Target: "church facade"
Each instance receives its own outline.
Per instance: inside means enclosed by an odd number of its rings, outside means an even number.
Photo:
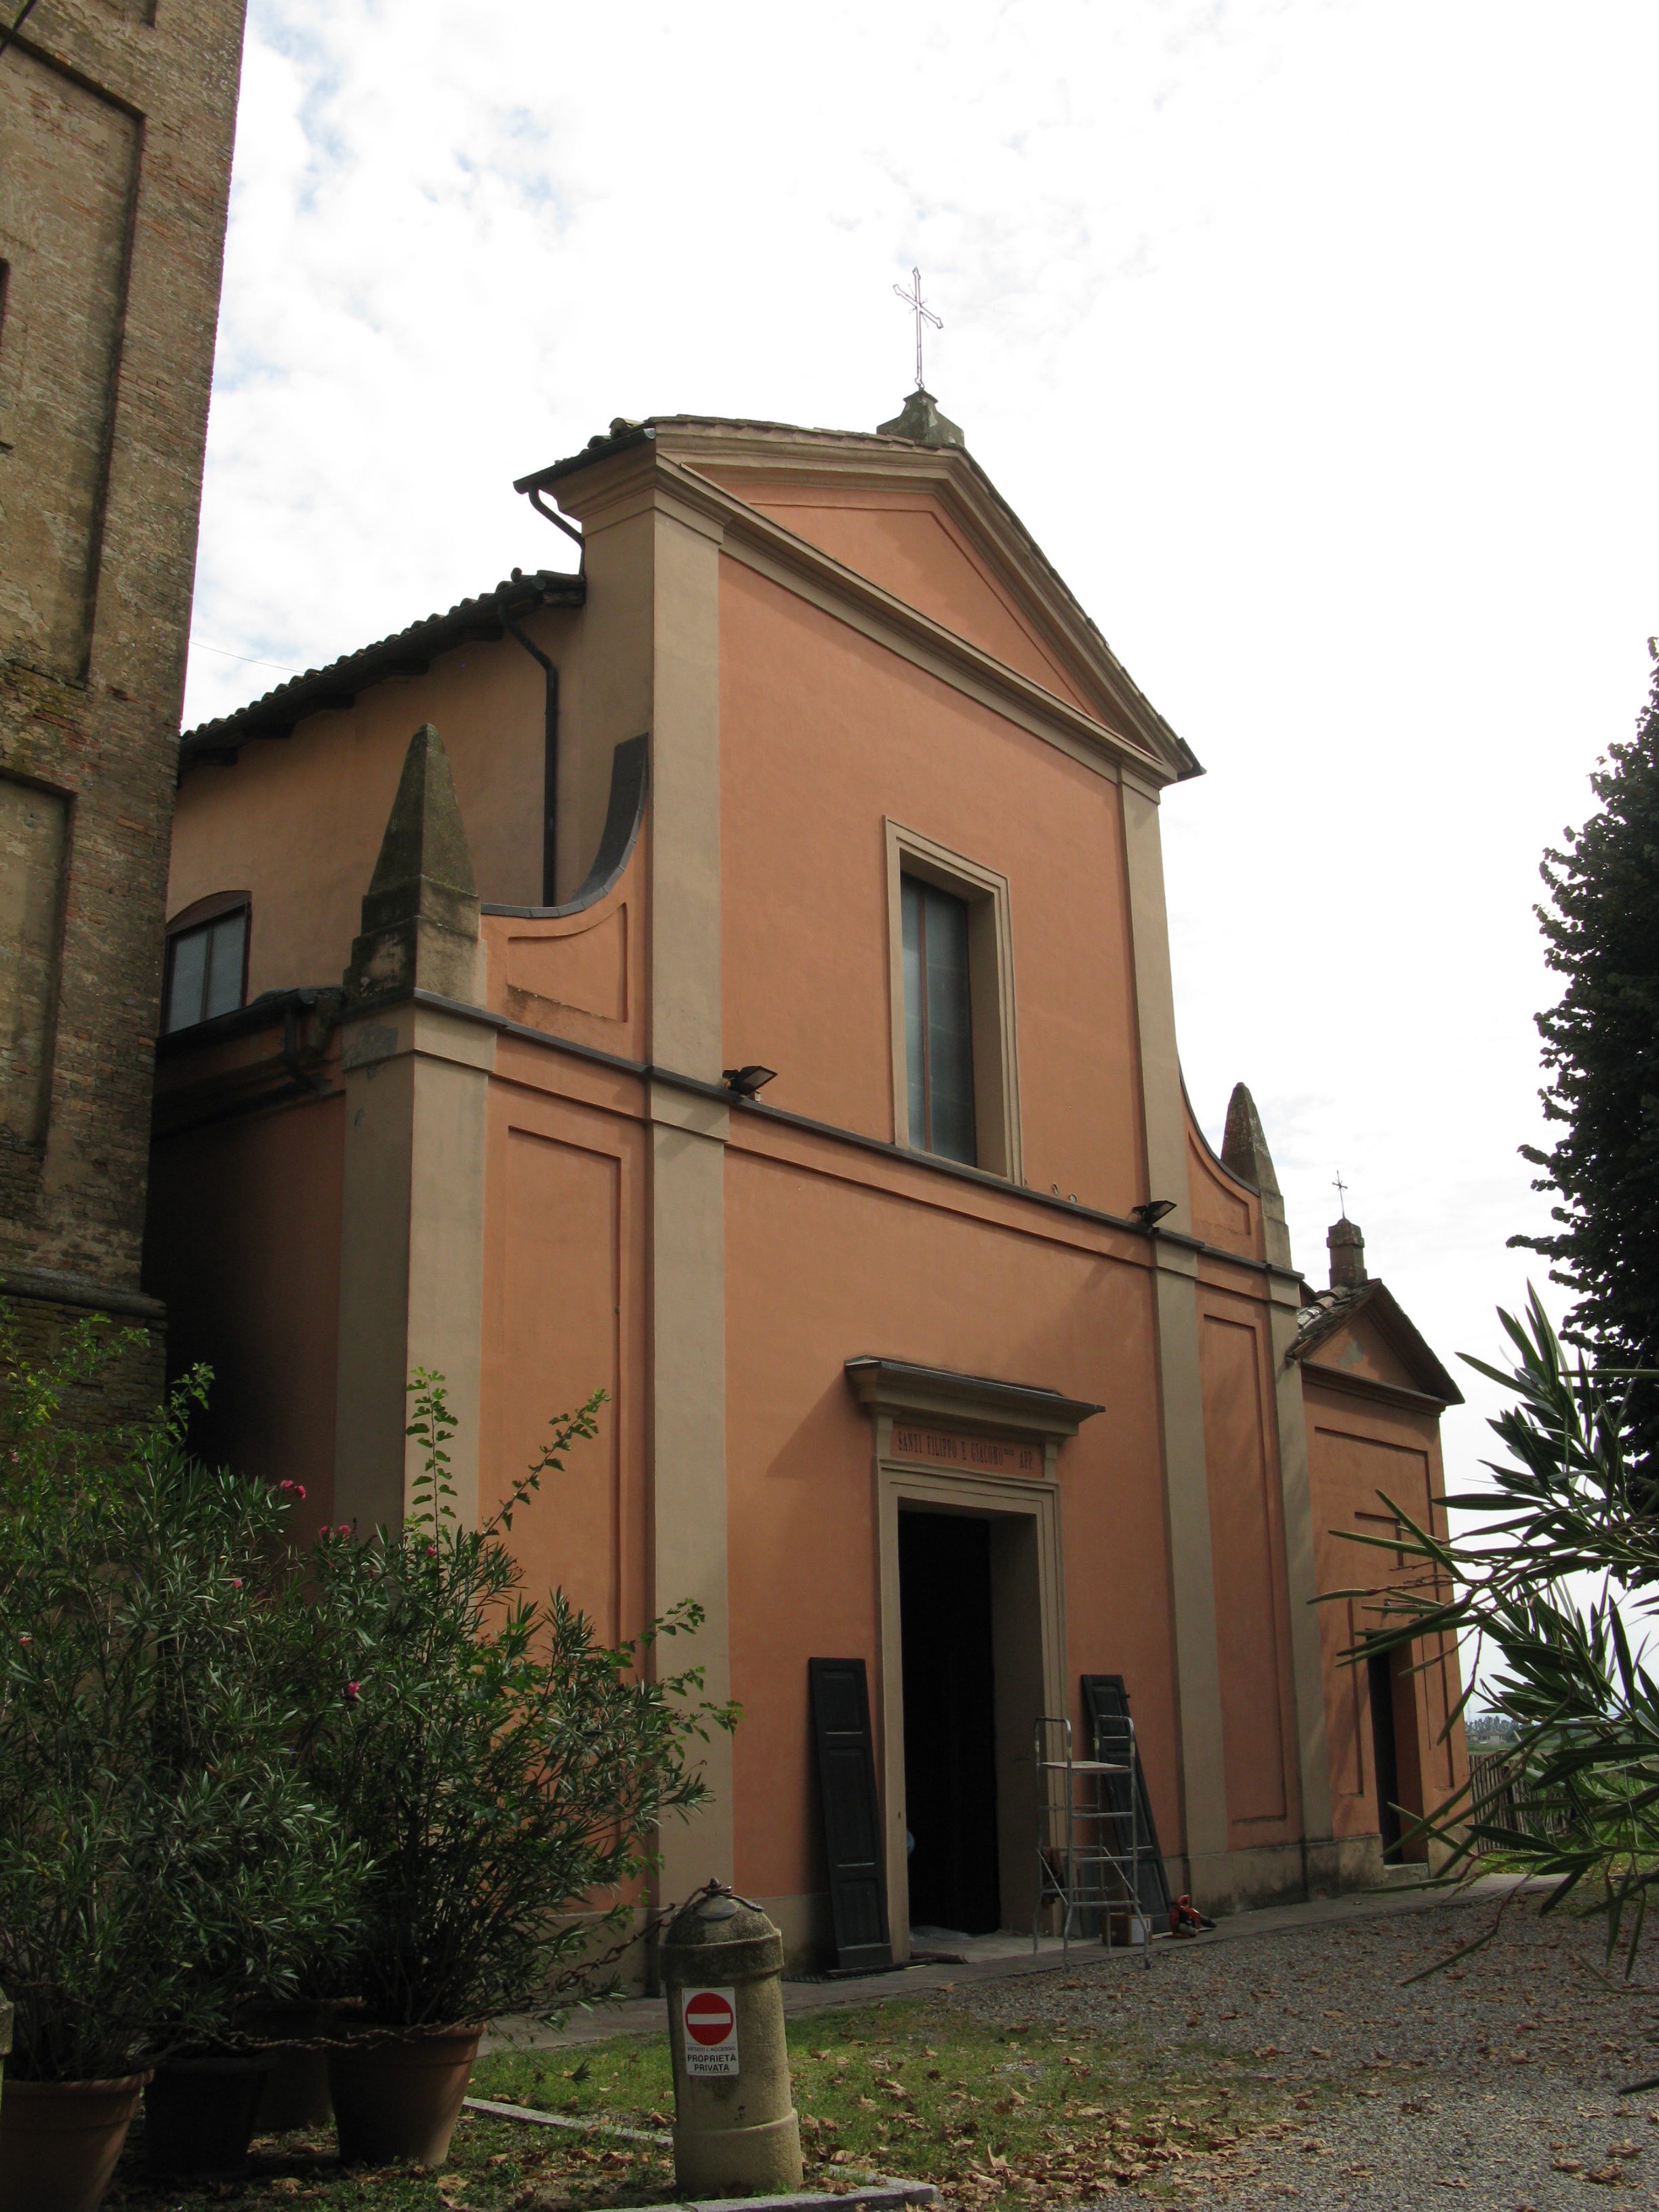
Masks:
[[[602,1429],[513,1532],[532,1583],[562,1583],[615,1639],[693,1598],[708,1690],[743,1707],[737,1731],[708,1746],[710,1807],[663,1839],[665,1896],[718,1874],[767,1905],[797,1960],[826,1956],[832,1923],[811,1662],[832,1661],[867,1693],[872,1908],[899,1959],[913,1929],[1030,1926],[1039,1879],[1033,1731],[1046,1715],[1087,1747],[1085,1677],[1121,1684],[1171,1884],[1212,1911],[1363,1883],[1414,1844],[1396,1814],[1437,1804],[1464,1776],[1454,1652],[1343,1666],[1360,1613],[1317,1594],[1376,1575],[1336,1534],[1395,1504],[1431,1516],[1441,1484],[1437,1422],[1457,1391],[1340,1224],[1331,1291],[1315,1294],[1295,1266],[1266,1141],[1242,1085],[1217,1158],[1187,1105],[1176,1050],[1158,823],[1164,793],[1199,770],[929,399],[876,434],[684,417],[624,423],[520,487],[582,543],[580,572],[521,575],[185,737],[176,823],[146,1282],[170,1310],[175,1357],[215,1366],[212,1450],[308,1491],[307,1516],[371,1525],[400,1513],[410,1479],[403,1392],[413,1367],[441,1370],[462,1419],[453,1458],[464,1504],[486,1509],[536,1453],[549,1417],[604,1388]]]

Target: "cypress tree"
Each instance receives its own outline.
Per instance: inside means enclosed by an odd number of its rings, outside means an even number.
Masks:
[[[1523,1146],[1522,1156],[1542,1171],[1533,1188],[1558,1194],[1553,1233],[1509,1238],[1548,1259],[1552,1279],[1576,1294],[1563,1334],[1606,1368],[1659,1364],[1659,669],[1632,740],[1613,746],[1590,781],[1600,808],[1579,831],[1565,830],[1562,849],[1547,849],[1541,870],[1551,902],[1538,909],[1549,965],[1566,979],[1559,1003],[1537,1016],[1550,1085],[1541,1093],[1546,1117],[1560,1132],[1549,1152]],[[1659,1386],[1639,1383],[1631,1400],[1638,1458],[1650,1489],[1659,1478]]]

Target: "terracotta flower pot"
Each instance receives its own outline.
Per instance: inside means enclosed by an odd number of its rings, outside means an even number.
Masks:
[[[335,2048],[329,2053],[329,2075],[343,2160],[381,2165],[411,2162],[432,2167],[443,2165],[463,2104],[483,2024],[476,2022],[430,2031],[369,2031],[356,2046]]]
[[[0,2099],[0,2212],[94,2212],[107,2190],[149,2075],[146,2072],[106,2080],[43,2083],[6,2078]]]
[[[270,2054],[272,2062],[254,2122],[255,2136],[297,2130],[314,2131],[329,2126],[333,2116],[328,2081],[328,2055],[325,2048],[307,2045],[307,2038],[321,2039],[333,2033],[337,2006],[325,2002],[301,2002],[269,2008],[247,2021],[248,2033],[270,2035],[276,2040]]]
[[[200,2177],[233,2172],[245,2165],[258,2108],[272,2063],[267,2051],[223,2052],[176,2057],[157,2066],[145,2094],[144,2160],[150,2173]]]

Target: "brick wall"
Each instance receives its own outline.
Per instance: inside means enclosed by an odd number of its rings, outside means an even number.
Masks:
[[[41,1304],[41,1326],[100,1302],[127,1325],[154,1326],[154,1310],[137,1304],[172,798],[242,34],[243,0],[40,0],[0,63],[0,1292]]]

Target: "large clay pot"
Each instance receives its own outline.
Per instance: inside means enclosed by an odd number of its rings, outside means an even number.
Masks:
[[[443,2164],[460,2113],[483,2024],[477,2021],[431,2031],[362,2030],[362,2040],[330,2050],[329,2075],[338,2130],[342,2160],[383,2165],[411,2162],[434,2168]]]
[[[333,2118],[328,2077],[328,2055],[320,2040],[333,2033],[337,2007],[332,2003],[297,2002],[290,2005],[269,2008],[247,2021],[247,2032],[273,2037],[272,2062],[254,2122],[255,2136],[297,2130],[314,2131],[328,2127]]]
[[[6,2079],[0,2101],[0,2212],[94,2212],[108,2188],[149,2074],[140,2073],[112,2079],[53,2083]]]
[[[272,2062],[267,2051],[185,2056],[171,2059],[156,2067],[145,2094],[144,2160],[152,2174],[201,2177],[233,2173],[246,2164],[255,2116]]]

